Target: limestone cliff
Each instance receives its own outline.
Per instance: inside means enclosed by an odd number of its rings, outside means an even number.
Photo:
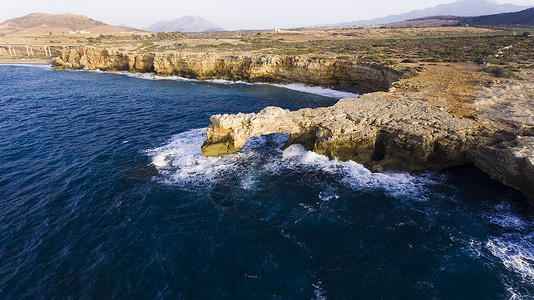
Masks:
[[[213,115],[202,150],[207,156],[233,153],[239,150],[250,137],[273,133],[290,133],[287,145],[298,143],[315,152],[343,160],[353,160],[365,165],[374,171],[387,170],[403,170],[407,171],[436,170],[472,162],[481,169],[505,184],[520,190],[528,197],[534,200],[534,72],[525,75],[522,81],[515,80],[485,88],[491,80],[484,77],[477,65],[427,65],[422,75],[410,80],[400,80],[407,69],[339,60],[321,60],[296,56],[269,55],[265,56],[209,54],[169,52],[131,54],[112,49],[81,47],[63,51],[53,64],[56,69],[97,69],[114,71],[151,72],[162,75],[175,75],[190,78],[240,80],[254,82],[294,82],[325,86],[389,92],[378,92],[366,94],[357,99],[342,99],[333,107],[290,111],[270,106],[256,114]]]
[[[353,160],[363,164],[375,171],[388,169],[413,171],[432,169],[440,169],[469,162],[468,151],[481,143],[490,143],[490,137],[482,139],[476,124],[470,120],[456,118],[445,111],[433,108],[424,101],[406,98],[391,99],[386,97],[386,93],[371,93],[356,99],[343,99],[331,108],[305,109],[293,112],[270,106],[257,114],[217,115],[211,117],[212,122],[207,131],[208,138],[202,149],[206,156],[235,152],[252,136],[274,133],[291,133],[288,144],[298,143],[315,152],[343,160]]]
[[[517,189],[523,192],[529,199],[534,199],[534,136],[518,136],[515,140],[479,148],[472,152],[474,164],[493,178],[498,180],[509,186]]]
[[[343,99],[332,107],[291,111],[270,106],[256,114],[217,115],[211,117],[212,124],[208,128],[206,141],[202,147],[203,153],[208,156],[226,154],[238,151],[248,138],[264,134],[279,133],[291,133],[287,145],[298,143],[315,152],[343,160],[353,160],[365,165],[374,171],[387,170],[403,170],[407,171],[436,170],[472,162],[491,176],[507,185],[520,190],[528,197],[534,201],[534,83],[528,78],[522,82],[513,81],[487,88],[477,87],[476,100],[451,103],[440,101],[439,90],[424,88],[411,92],[401,91],[377,92],[364,95],[357,99]],[[443,86],[444,78],[440,77],[438,86],[446,91],[442,96],[449,93],[451,86]],[[462,82],[453,79],[454,88]],[[428,88],[433,82],[425,82]],[[466,116],[461,112],[470,112]],[[432,99],[436,94],[438,99]]]
[[[380,90],[388,90],[393,82],[398,81],[407,71],[403,68],[395,68],[373,63],[360,63],[352,61],[345,61],[316,59],[296,56],[274,55],[257,56],[245,55],[238,56],[176,52],[165,52],[128,54],[115,49],[84,47],[65,49],[55,61],[54,65],[55,69],[98,69],[111,71],[152,72],[161,75],[174,75],[189,78],[239,80],[253,82],[301,83],[328,87],[347,88],[363,91]]]

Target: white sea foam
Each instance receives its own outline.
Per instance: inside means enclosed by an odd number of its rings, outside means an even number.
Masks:
[[[512,210],[510,204],[505,202],[502,202],[494,207],[494,211],[492,213],[484,215],[484,216],[490,223],[501,226],[501,227],[513,230],[521,230],[527,228],[528,224],[516,214]]]
[[[209,178],[217,169],[223,166],[216,163],[222,159],[204,157],[200,151],[200,147],[205,136],[205,129],[196,129],[173,136],[169,143],[163,146],[151,149],[145,152],[152,157],[152,164],[165,175],[167,181],[172,182],[193,180],[201,178]]]
[[[274,86],[280,87],[307,93],[319,95],[334,98],[340,99],[347,98],[355,98],[359,97],[359,94],[349,92],[330,89],[317,86],[312,86],[301,84],[274,84]]]
[[[266,160],[260,150],[265,145],[266,137],[251,138],[240,151],[231,155],[220,157],[203,157],[200,148],[205,138],[205,129],[196,129],[173,136],[167,145],[146,151],[148,155],[152,157],[152,163],[162,175],[162,179],[168,183],[192,183],[199,184],[222,180],[221,176],[228,174],[239,174],[240,186],[245,190],[255,190],[259,186],[261,176],[276,173],[285,170],[305,169],[314,172],[324,172],[347,186],[356,190],[382,190],[392,196],[409,196],[418,199],[425,199],[425,186],[439,183],[439,180],[430,176],[414,176],[407,173],[373,173],[361,165],[352,161],[343,162],[306,150],[302,145],[292,145],[283,151],[276,149],[273,156]],[[322,202],[338,198],[334,191],[326,191],[317,196]],[[288,135],[280,135],[270,139],[281,149]]]
[[[0,66],[10,66],[25,67],[29,67],[38,68],[42,69],[53,70],[52,66],[48,64],[35,64],[27,63],[29,64],[15,63],[11,64],[7,63],[5,64],[0,64]]]
[[[154,73],[132,73],[125,71],[108,72],[99,70],[92,70],[89,72],[105,73],[116,74],[129,77],[148,80],[172,80],[177,81],[202,82],[206,82],[223,85],[228,84],[255,85],[269,85],[296,91],[312,94],[328,97],[339,99],[348,98],[355,98],[359,97],[359,94],[320,87],[318,86],[312,86],[301,84],[281,84],[259,83],[253,83],[242,81],[232,81],[220,79],[211,79],[203,80],[193,79],[176,76],[161,76]]]
[[[486,247],[495,257],[499,258],[507,269],[521,276],[526,281],[534,285],[534,233],[527,236],[523,236],[518,234],[507,234],[501,237],[495,237],[488,240]]]
[[[314,288],[315,300],[325,300],[328,298],[326,298],[324,290],[322,286],[322,282],[320,280],[316,283],[312,284]]]
[[[362,165],[352,161],[341,162],[336,159],[331,160],[326,156],[317,154],[311,151],[307,151],[302,145],[295,144],[290,146],[283,151],[282,158],[288,166],[310,166],[328,173],[335,173],[341,175],[341,181],[348,186],[356,190],[371,189],[382,189],[392,196],[411,195],[417,195],[418,199],[422,200],[426,199],[424,195],[425,185],[432,184],[436,184],[439,182],[436,178],[432,178],[428,176],[414,176],[407,173],[373,173]]]

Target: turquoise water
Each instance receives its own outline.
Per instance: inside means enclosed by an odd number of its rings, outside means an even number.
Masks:
[[[332,105],[339,95],[316,89],[325,96],[280,87],[215,81],[205,82],[175,79],[135,78],[124,75],[52,70],[44,67],[0,66],[0,299],[39,298],[89,298],[188,299],[207,298],[248,299],[254,298],[337,299],[344,298],[429,299],[530,299],[534,297],[534,213],[521,194],[498,183],[471,166],[453,168],[440,173],[408,174],[403,173],[373,174],[355,162],[339,162],[310,152],[297,145],[282,150],[287,135],[272,135],[251,139],[237,154],[221,158],[204,158],[199,151],[212,113],[256,112],[269,105],[293,109]]]

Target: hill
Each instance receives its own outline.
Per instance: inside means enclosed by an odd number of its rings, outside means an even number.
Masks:
[[[453,3],[439,5],[421,10],[415,10],[404,14],[392,15],[380,18],[335,24],[333,26],[367,25],[387,24],[399,22],[407,20],[423,18],[431,16],[479,16],[520,11],[529,8],[529,6],[521,6],[510,4],[500,4],[492,0],[460,0]]]
[[[525,27],[534,27],[534,7],[517,12],[496,14],[474,17],[448,16],[434,16],[409,20],[390,24],[391,27],[404,27],[408,26],[419,27],[428,27],[446,25],[453,25],[461,23],[478,26],[490,26],[511,25]]]
[[[33,13],[28,15],[7,20],[0,24],[0,33],[21,34],[42,34],[51,32],[54,34],[58,34],[71,32],[102,33],[132,32],[134,30],[122,27],[114,26],[83,16],[72,14],[60,14],[58,15],[42,13]]]
[[[467,18],[463,18],[463,22],[467,24],[474,25],[484,26],[507,25],[517,25],[534,26],[534,8],[530,8],[525,10],[517,12],[497,14],[484,16],[475,17]]]
[[[201,32],[218,31],[222,31],[226,30],[217,25],[202,18],[197,16],[186,16],[170,21],[163,20],[155,23],[144,29],[149,31],[162,32],[169,31],[192,32]]]

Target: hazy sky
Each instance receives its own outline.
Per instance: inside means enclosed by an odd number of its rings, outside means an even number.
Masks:
[[[87,16],[113,25],[124,24],[140,28],[146,27],[157,21],[164,19],[170,20],[187,15],[197,15],[229,30],[242,29],[263,29],[279,27],[284,28],[352,21],[386,16],[386,15],[403,13],[416,9],[422,9],[440,4],[455,2],[455,0],[345,0],[261,0],[193,0],[189,1],[171,0],[99,0],[83,1],[61,0],[5,0],[0,11],[0,22],[11,18],[25,15],[34,12],[43,12],[56,14],[68,12]],[[534,5],[534,0],[496,0],[500,3],[511,3],[519,5]]]

